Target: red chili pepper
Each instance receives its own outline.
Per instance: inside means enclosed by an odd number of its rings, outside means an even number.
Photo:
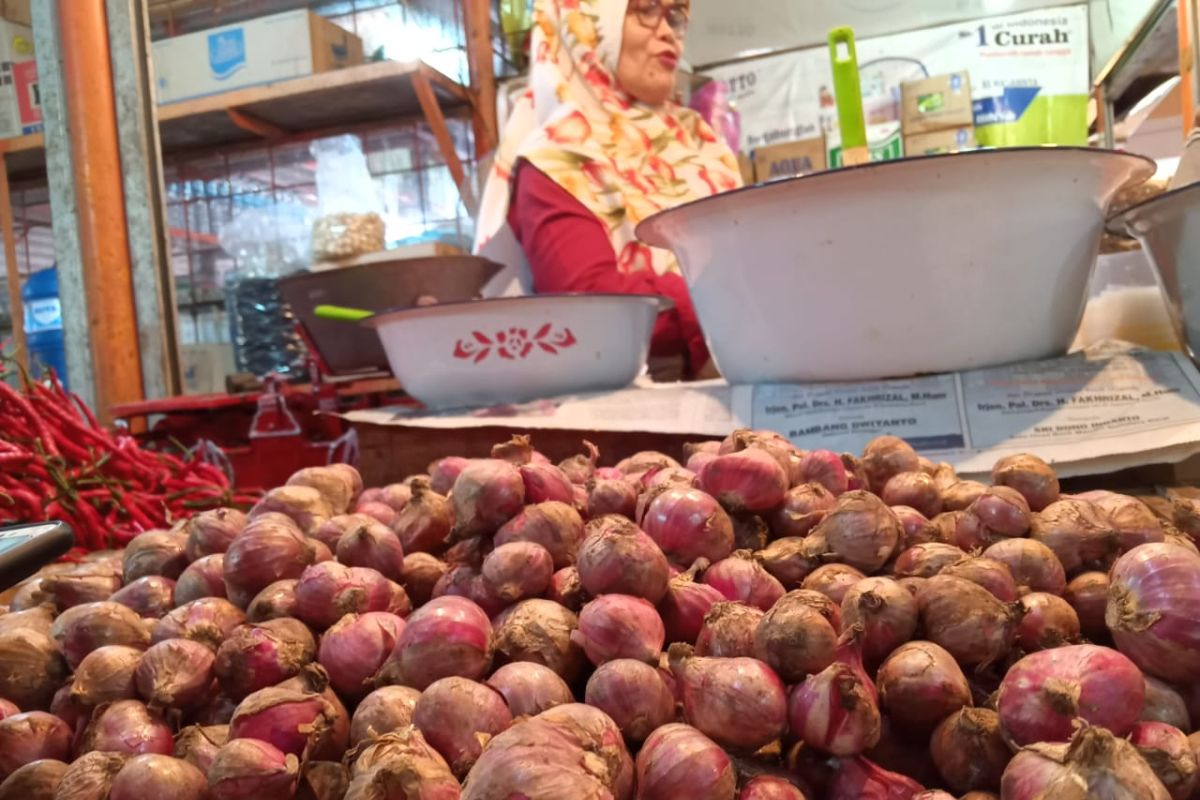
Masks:
[[[43,446],[51,455],[60,455],[44,420],[37,413],[27,399],[5,382],[0,381],[0,397],[18,408],[29,420],[38,436],[42,440]]]

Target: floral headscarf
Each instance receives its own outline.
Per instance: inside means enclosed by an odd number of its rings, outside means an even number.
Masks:
[[[506,224],[513,167],[520,158],[529,161],[589,209],[606,226],[617,257],[618,268],[627,272],[650,269],[659,274],[678,270],[673,254],[638,242],[633,232],[639,222],[659,211],[741,186],[737,158],[697,113],[672,103],[657,108],[636,101],[619,87],[615,78],[628,0],[536,0],[530,85],[510,117],[484,193],[478,225],[476,250],[510,266],[525,259]],[[530,290],[527,267],[522,277],[523,289]]]

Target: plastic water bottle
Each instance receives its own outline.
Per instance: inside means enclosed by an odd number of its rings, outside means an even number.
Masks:
[[[39,375],[43,369],[53,368],[65,386],[68,382],[65,347],[57,270],[55,266],[32,273],[22,289],[22,299],[24,307],[24,321],[30,365],[35,376]]]

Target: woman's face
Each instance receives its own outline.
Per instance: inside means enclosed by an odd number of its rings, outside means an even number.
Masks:
[[[629,9],[624,22],[622,47],[617,68],[617,80],[621,87],[638,101],[651,105],[661,105],[671,98],[675,91],[677,67],[683,50],[682,33],[678,21],[690,6],[688,0],[629,0]],[[674,29],[671,23],[673,17],[677,21]]]

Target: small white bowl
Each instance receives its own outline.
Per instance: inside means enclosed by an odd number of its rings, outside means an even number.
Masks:
[[[1200,184],[1192,184],[1168,192],[1124,210],[1109,221],[1110,228],[1125,231],[1139,239],[1157,274],[1168,300],[1168,310],[1176,332],[1194,360],[1200,353]]]
[[[657,314],[670,303],[656,296],[606,294],[525,296],[479,300],[381,312],[362,323],[377,330],[395,376],[407,392],[430,408],[479,407],[583,392],[622,388],[634,380],[644,367]]]
[[[638,225],[639,239],[676,252],[717,365],[730,383],[856,380],[968,369],[1060,355],[1067,351],[1082,317],[1089,274],[1096,260],[1107,205],[1118,188],[1153,175],[1153,161],[1124,153],[1080,148],[1028,148],[981,151],[870,164],[733,191],[662,212]]]

